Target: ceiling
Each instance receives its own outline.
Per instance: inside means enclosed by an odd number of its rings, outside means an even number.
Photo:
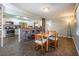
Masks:
[[[66,16],[64,17],[68,16],[72,16],[74,11],[75,5],[77,4],[69,3],[12,3],[12,5],[26,12],[28,12],[34,15],[36,15],[42,18],[51,19],[62,17],[63,17]],[[44,12],[40,9],[43,8],[45,8],[43,7],[48,7],[49,8],[49,12]]]

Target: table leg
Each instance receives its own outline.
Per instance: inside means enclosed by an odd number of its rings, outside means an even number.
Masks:
[[[46,51],[48,51],[48,41],[47,39],[46,46]]]

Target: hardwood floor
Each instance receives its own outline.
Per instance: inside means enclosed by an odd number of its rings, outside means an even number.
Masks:
[[[40,53],[40,51],[36,51],[34,48],[33,44],[33,40],[22,40],[19,44],[18,41],[17,36],[16,38],[12,38],[6,39],[4,40],[6,41],[3,48],[0,48],[0,56],[41,56],[44,55]],[[59,38],[58,43],[58,47],[59,48],[55,49],[51,47],[49,47],[49,51],[45,53],[44,56],[78,56],[77,52],[72,39],[63,38],[65,39]]]

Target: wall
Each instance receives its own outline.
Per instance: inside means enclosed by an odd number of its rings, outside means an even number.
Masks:
[[[76,11],[76,19],[75,17],[76,22],[74,22],[72,27],[73,29],[73,39],[78,53],[79,55],[79,5]]]
[[[46,32],[47,30],[50,31],[57,31],[59,34],[59,36],[63,35],[66,36],[67,34],[67,22],[65,18],[64,17],[61,21],[61,19],[49,20],[46,21]],[[60,21],[57,21],[58,20]]]

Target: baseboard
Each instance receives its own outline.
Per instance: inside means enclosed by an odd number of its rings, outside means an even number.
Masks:
[[[58,35],[59,38],[63,37],[66,38],[68,37],[64,35]]]
[[[74,40],[76,38],[72,37],[73,41],[77,51],[78,55],[79,55],[79,51],[76,44]]]

